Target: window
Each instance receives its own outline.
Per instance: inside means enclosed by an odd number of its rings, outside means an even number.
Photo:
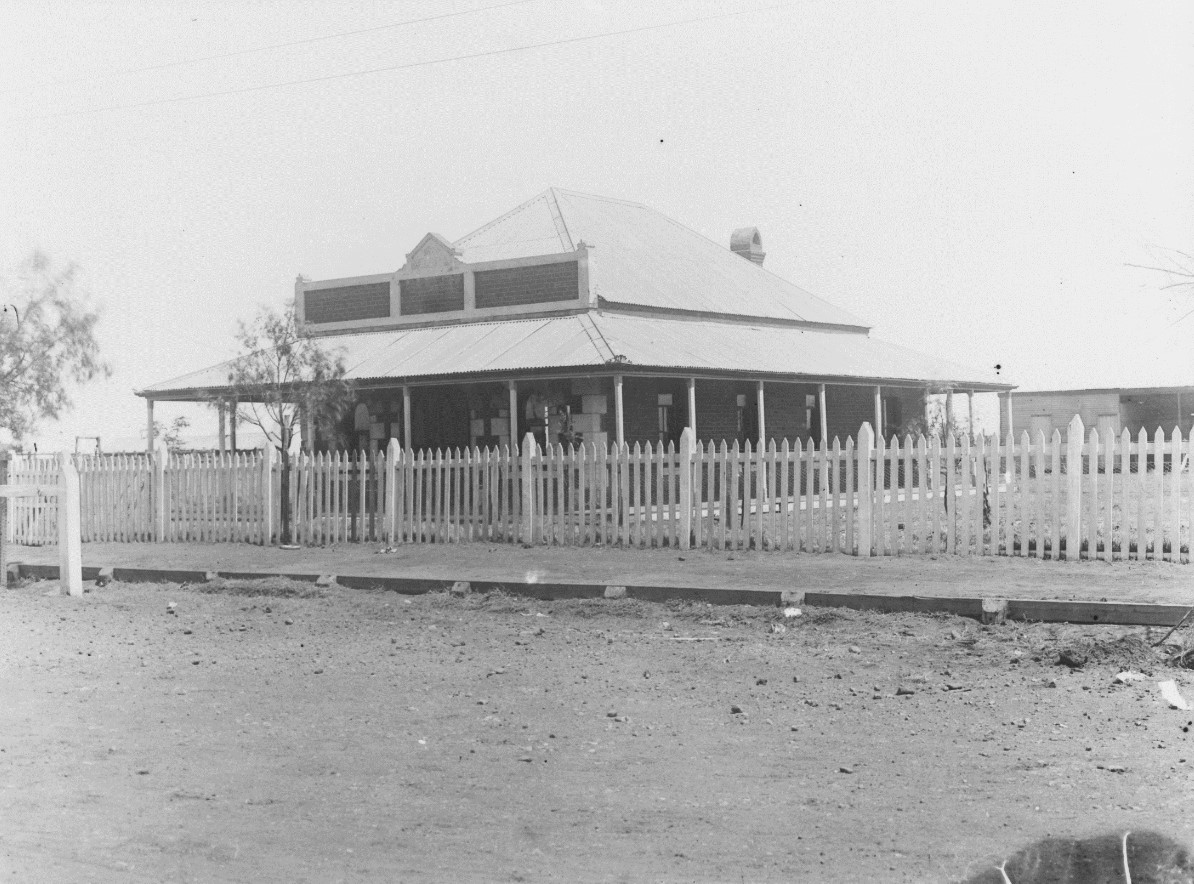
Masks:
[[[736,399],[737,405],[737,434],[739,438],[743,437],[746,426],[746,402],[747,398],[745,394],[738,394]]]
[[[673,405],[673,398],[672,394],[659,394],[657,402],[658,428],[659,435],[662,440],[670,437],[670,416]]]
[[[805,421],[805,425],[808,430],[814,429],[814,418],[817,406],[817,396],[814,394],[805,394],[805,410],[806,414]]]

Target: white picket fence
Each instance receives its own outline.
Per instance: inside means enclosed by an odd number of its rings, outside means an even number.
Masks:
[[[1101,439],[1075,419],[1067,436],[1004,438],[875,440],[865,423],[858,437],[819,448],[798,443],[766,446],[694,444],[687,432],[679,445],[542,447],[528,435],[521,451],[491,450],[343,452],[294,456],[287,483],[292,542],[311,545],[369,541],[389,544],[478,542],[834,552],[858,555],[979,555],[1186,561],[1189,548],[1191,515],[1190,440],[1175,432]],[[82,481],[82,539],[274,543],[282,540],[282,470],[274,451],[248,453],[76,458]],[[55,543],[53,502],[13,501],[12,539],[19,543]],[[10,467],[9,482],[26,481],[41,468],[37,459],[17,459]]]

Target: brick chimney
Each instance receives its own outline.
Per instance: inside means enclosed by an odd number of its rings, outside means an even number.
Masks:
[[[758,229],[754,227],[744,227],[736,230],[732,233],[730,247],[733,252],[757,264],[762,265],[766,254],[763,250],[760,235]]]

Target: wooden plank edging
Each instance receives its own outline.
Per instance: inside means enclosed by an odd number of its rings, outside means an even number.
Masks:
[[[946,613],[978,620],[983,618],[983,597],[900,596],[772,589],[746,590],[712,587],[654,586],[626,586],[626,598],[654,602],[681,600],[719,605],[778,606],[792,604],[814,607],[835,607],[886,613]],[[1169,627],[1177,623],[1189,608],[1184,605],[1142,603],[1009,599],[1007,603],[1007,619],[1037,622]],[[137,583],[154,582],[205,583],[211,578],[248,580],[278,578],[315,583],[321,575],[312,573],[113,568],[112,580]],[[528,583],[469,579],[473,593],[502,592],[546,601],[583,598],[604,598],[607,585],[580,583]],[[450,590],[457,579],[337,575],[336,584],[351,589],[391,591],[408,596]],[[13,563],[21,578],[58,579],[59,566]],[[101,567],[84,566],[83,580],[94,582],[100,574]]]

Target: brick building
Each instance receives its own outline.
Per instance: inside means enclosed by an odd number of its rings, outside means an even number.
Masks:
[[[588,443],[677,441],[684,427],[693,426],[700,441],[823,440],[854,435],[865,420],[887,435],[924,411],[926,394],[1007,391],[1012,386],[990,375],[872,338],[865,322],[765,270],[761,237],[754,227],[734,231],[728,249],[640,204],[551,188],[453,243],[431,232],[416,245],[398,271],[343,279],[296,281],[296,306],[310,333],[344,356],[359,399],[342,432],[352,446],[383,447],[391,437],[417,449],[510,443],[529,431],[554,442],[565,436]],[[195,401],[220,390],[227,368],[216,366],[139,391],[151,408],[155,400]]]

